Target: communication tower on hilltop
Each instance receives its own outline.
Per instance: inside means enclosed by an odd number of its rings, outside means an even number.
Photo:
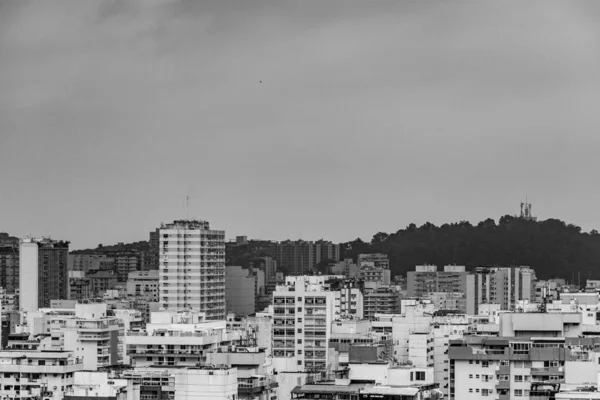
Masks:
[[[532,215],[532,204],[530,203],[526,200],[525,202],[521,202],[520,205],[520,218],[531,221],[537,221],[537,218]]]

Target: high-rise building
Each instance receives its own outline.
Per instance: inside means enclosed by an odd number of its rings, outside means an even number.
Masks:
[[[159,229],[155,230],[150,232],[149,235],[149,250],[146,254],[144,261],[143,270],[157,270],[159,266]]]
[[[475,276],[466,271],[464,266],[449,265],[445,266],[443,271],[439,271],[436,265],[417,265],[414,271],[407,272],[407,295],[410,297],[425,297],[434,293],[453,293],[462,295],[461,301],[456,302],[461,306],[457,309],[463,313],[471,314],[472,315],[476,313],[475,300]]]
[[[534,301],[536,296],[535,291],[536,274],[534,270],[526,266],[518,267],[478,267],[475,271],[475,297],[476,311],[480,304],[499,304],[502,311],[514,309],[519,300],[523,300]]]
[[[273,356],[296,359],[295,367],[297,371],[325,371],[332,366],[328,362],[329,353],[328,342],[331,330],[331,323],[340,315],[340,291],[330,291],[327,281],[332,278],[343,278],[344,277],[321,276],[295,276],[287,277],[285,285],[278,286],[273,294],[274,298],[274,313],[272,337],[273,341]]]
[[[4,288],[7,293],[16,293],[19,288],[19,248],[18,244],[12,243],[6,243],[4,244],[0,243],[0,287]]]
[[[216,320],[225,319],[225,232],[221,230],[211,230],[208,222],[193,220],[179,220],[169,224],[163,224],[159,231],[159,282],[161,303],[164,308],[170,310],[192,309],[206,313],[207,319]]]
[[[26,311],[35,311],[41,307],[50,307],[50,300],[67,299],[68,285],[68,274],[67,270],[68,258],[68,248],[69,242],[52,240],[46,238],[39,241],[31,238],[24,238],[20,246],[20,307]]]
[[[297,241],[285,241],[272,245],[269,250],[272,257],[276,259],[279,267],[289,274],[297,275],[310,274],[321,261],[330,260],[337,262],[340,261],[340,246],[323,240],[312,242],[299,240]]]
[[[240,266],[226,266],[226,290],[227,312],[232,312],[239,316],[246,316],[252,314],[257,311],[257,302],[259,294],[259,281],[264,271],[244,268]]]

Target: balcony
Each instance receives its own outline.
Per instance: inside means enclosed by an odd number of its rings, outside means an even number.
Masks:
[[[12,373],[17,372],[23,373],[46,374],[58,374],[71,373],[83,370],[83,362],[74,363],[76,362],[72,362],[65,365],[40,365],[18,364],[0,364],[0,373]]]
[[[563,376],[564,367],[545,367],[543,368],[531,368],[531,376]]]
[[[510,389],[510,381],[499,381],[497,385],[496,386],[496,390],[499,390],[506,389],[506,390]]]

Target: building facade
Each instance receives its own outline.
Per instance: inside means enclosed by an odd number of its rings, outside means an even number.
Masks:
[[[19,286],[19,246],[15,243],[8,243],[4,244],[0,243],[0,287],[4,288],[7,293],[17,293]]]
[[[297,241],[286,241],[274,244],[269,249],[270,254],[277,262],[279,267],[291,275],[299,275],[311,273],[321,261],[330,260],[337,262],[340,261],[340,245],[320,240],[322,241],[312,242],[299,240]]]
[[[333,278],[329,276],[293,276],[286,278],[286,284],[277,287],[273,294],[274,312],[272,337],[273,341],[273,356],[292,359],[296,371],[326,371],[329,366],[329,352],[328,341],[330,334],[332,321],[338,318],[340,313],[340,293],[329,290],[328,280]],[[334,277],[340,279],[344,277]]]
[[[536,296],[535,288],[536,278],[535,270],[525,266],[519,267],[478,267],[475,271],[475,304],[477,309],[480,304],[499,304],[502,310],[513,310],[520,300],[534,301]]]
[[[20,275],[20,307],[27,311],[34,311],[42,307],[50,307],[50,300],[67,299],[68,287],[68,274],[67,270],[69,242],[49,239],[36,240],[31,238],[26,238],[21,241],[19,253]]]
[[[225,301],[225,232],[221,230],[211,230],[207,221],[181,220],[168,224],[164,224],[159,231],[159,241],[160,245],[159,256],[160,267],[159,271],[159,283],[161,303],[164,308],[169,310],[192,309],[205,312],[208,319],[217,320],[225,319],[226,312]]]

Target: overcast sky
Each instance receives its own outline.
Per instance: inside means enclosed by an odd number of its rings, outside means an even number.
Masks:
[[[593,1],[494,2],[486,1],[220,0],[54,1],[0,0],[0,231],[71,240],[73,248],[146,239],[157,224],[185,216],[184,198],[190,194],[189,215],[209,220],[214,229],[225,229],[227,236],[246,235],[252,238],[348,241],[359,236],[368,241],[377,231],[393,232],[411,223],[475,221],[519,212],[519,203],[528,196],[538,217],[563,219],[587,229],[600,228],[600,5]]]

